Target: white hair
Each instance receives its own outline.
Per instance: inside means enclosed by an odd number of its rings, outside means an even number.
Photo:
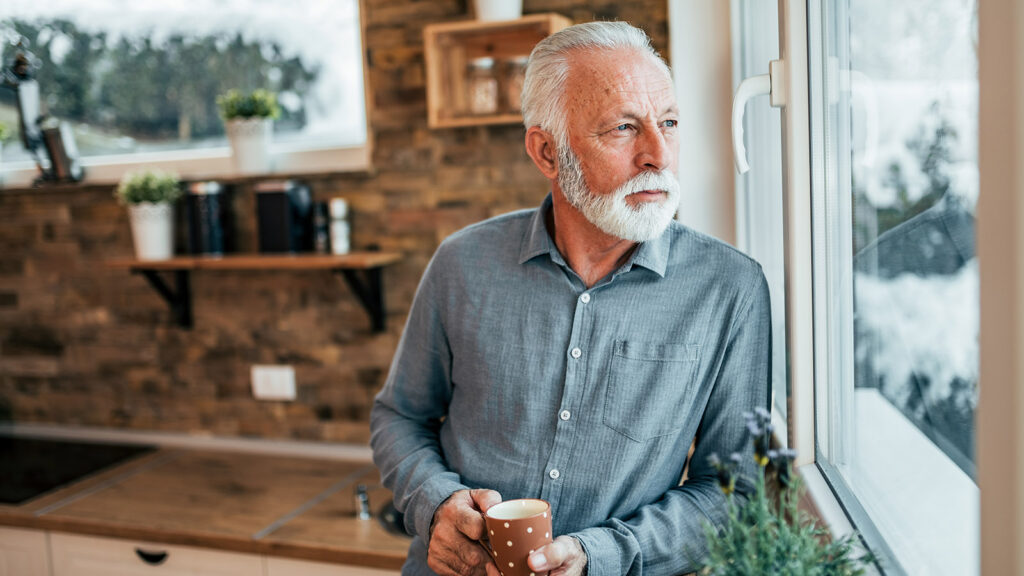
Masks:
[[[553,135],[559,143],[568,143],[565,121],[565,86],[569,73],[568,56],[571,51],[594,49],[632,49],[648,55],[671,77],[670,70],[651,44],[650,39],[644,31],[625,22],[589,22],[568,27],[540,41],[534,48],[530,56],[526,71],[521,101],[524,124],[527,128],[537,126]]]

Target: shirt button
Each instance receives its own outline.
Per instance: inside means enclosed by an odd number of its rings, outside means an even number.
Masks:
[[[549,473],[549,477],[554,480],[559,478],[560,474],[560,472],[556,469],[552,469]]]
[[[585,304],[589,303],[591,297],[589,293],[583,293],[580,297],[580,301]]]
[[[582,354],[582,352],[580,348],[573,348],[570,353],[573,358],[576,359],[580,358]]]
[[[564,421],[567,421],[571,418],[571,414],[569,410],[562,410],[559,415],[560,419]]]

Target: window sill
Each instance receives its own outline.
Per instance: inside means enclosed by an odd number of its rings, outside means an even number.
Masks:
[[[897,562],[914,570],[954,574],[976,573],[979,560],[978,524],[979,520],[979,491],[975,483],[875,389],[857,389],[855,395],[855,463],[837,467],[826,461],[800,468],[815,512],[836,536],[851,532],[851,520],[884,565],[894,566]],[[901,570],[893,568],[890,573],[901,574]]]
[[[90,157],[82,160],[86,176],[78,185],[116,184],[126,173],[143,169],[157,169],[177,173],[184,180],[238,180],[274,176],[348,172],[368,172],[371,168],[371,148],[368,144],[354,147],[313,147],[296,144],[277,144],[271,150],[271,169],[264,173],[241,174],[234,170],[229,147],[138,154]],[[0,168],[0,187],[6,190],[31,188],[39,172],[33,162],[13,162]]]

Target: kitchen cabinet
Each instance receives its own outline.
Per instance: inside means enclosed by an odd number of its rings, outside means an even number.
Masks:
[[[38,530],[20,529],[0,527],[0,576],[50,576],[50,569],[49,554],[47,548],[47,535],[44,531]]]
[[[249,576],[264,574],[264,559],[259,555],[219,551],[191,547],[68,534],[53,531],[50,536],[53,569],[52,576],[123,576],[150,575],[154,573],[154,567],[159,567],[159,574],[170,576],[202,574],[206,576]]]
[[[424,27],[424,53],[427,76],[428,125],[432,128],[521,123],[522,117],[517,107],[501,94],[508,94],[507,68],[515,59],[528,56],[536,43],[553,33],[572,25],[571,20],[557,13],[527,15],[520,19],[508,21],[466,21],[432,24]],[[497,109],[492,113],[472,113],[469,101],[467,71],[470,63],[481,58],[490,58],[497,81]]]
[[[273,557],[267,557],[267,571],[266,576],[398,576],[401,571],[341,565]]]

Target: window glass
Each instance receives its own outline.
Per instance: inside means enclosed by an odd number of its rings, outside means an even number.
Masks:
[[[975,412],[978,396],[978,271],[975,253],[975,205],[978,197],[977,134],[978,91],[976,3],[969,0],[939,0],[925,4],[863,0],[812,3],[812,59],[812,140],[815,144],[814,178],[816,387],[821,398],[816,415],[819,461],[859,529],[882,551],[891,570],[917,574],[978,574],[978,493],[975,481]]]
[[[71,123],[80,154],[90,156],[217,147],[226,146],[223,124],[217,113],[216,97],[230,89],[248,90],[263,88],[277,92],[282,114],[275,124],[274,142],[300,141],[309,146],[348,146],[365,144],[366,130],[358,0],[308,0],[298,4],[264,0],[191,0],[184,2],[142,2],[123,0],[4,0],[0,7],[0,58],[8,67],[16,49],[10,44],[24,38],[35,57],[43,113]],[[0,89],[0,121],[17,126],[17,110],[13,91]],[[21,147],[7,145],[3,158],[6,163],[30,159]]]

